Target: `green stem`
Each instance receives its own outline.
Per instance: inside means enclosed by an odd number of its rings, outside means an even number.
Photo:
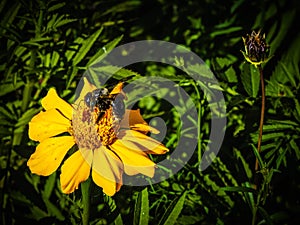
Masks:
[[[202,141],[202,140],[200,136],[201,136],[201,129],[200,131],[201,123],[201,114],[202,116],[201,102],[200,104],[201,98],[200,93],[198,89],[197,84],[194,82],[192,82],[193,85],[195,89],[197,96],[197,105],[198,113],[197,128],[198,144],[197,142],[198,152],[198,159],[200,163],[202,155],[201,149]]]
[[[83,208],[82,219],[82,223],[83,225],[87,225],[89,224],[90,208],[90,195],[91,179],[89,178],[88,180],[82,183],[81,184],[82,202]]]

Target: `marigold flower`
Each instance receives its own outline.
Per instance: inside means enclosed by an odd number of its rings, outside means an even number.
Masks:
[[[265,34],[262,35],[260,30],[259,32],[252,31],[251,35],[247,34],[246,37],[242,37],[244,43],[245,51],[246,52],[242,52],[246,60],[252,64],[256,66],[257,66],[268,61],[271,58],[267,58],[269,57],[269,51],[270,47],[266,42],[265,38]]]
[[[59,97],[53,88],[49,90],[47,94],[42,100],[43,111],[33,117],[29,124],[29,135],[30,139],[40,142],[31,156],[27,163],[32,173],[44,176],[48,176],[57,170],[70,149],[75,145],[79,148],[68,158],[64,162],[61,168],[61,173],[60,178],[61,188],[64,193],[71,193],[77,189],[80,183],[88,179],[91,173],[93,181],[99,186],[103,188],[103,192],[110,196],[114,195],[119,190],[122,185],[122,178],[123,172],[129,175],[135,175],[140,173],[150,177],[154,176],[155,168],[156,164],[148,158],[148,154],[165,154],[168,150],[164,145],[152,138],[146,135],[149,132],[159,132],[154,128],[150,127],[142,117],[139,110],[125,110],[122,120],[116,120],[116,113],[111,106],[103,112],[98,122],[99,113],[97,106],[91,109],[83,99],[86,95],[97,88],[84,79],[84,85],[79,97],[72,106]],[[122,89],[123,84],[119,83],[109,94],[124,96]]]

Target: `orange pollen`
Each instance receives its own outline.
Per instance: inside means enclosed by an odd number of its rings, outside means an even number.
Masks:
[[[119,123],[116,122],[112,113],[112,107],[109,107],[111,108],[107,110],[104,115],[100,120],[97,125],[97,132],[100,138],[101,143],[106,146],[106,145],[110,145],[115,142],[117,138],[117,134],[120,127],[119,128]]]
[[[114,118],[112,112],[112,108],[108,109],[103,115],[101,115],[102,118],[97,122],[98,117],[101,113],[96,110],[92,111],[88,107],[82,104],[74,111],[72,120],[73,130],[73,134],[75,141],[79,148],[83,148],[93,150],[98,149],[102,145],[106,146],[112,144],[116,141],[118,132],[120,127],[118,122]]]

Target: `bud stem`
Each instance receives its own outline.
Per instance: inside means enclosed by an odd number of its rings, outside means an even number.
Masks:
[[[257,150],[259,154],[261,150],[262,135],[263,133],[264,113],[265,115],[265,87],[264,82],[263,71],[261,65],[256,66],[258,67],[260,73],[261,89],[262,94],[261,95],[262,100],[261,105],[261,110],[260,121],[259,130],[258,143]],[[258,171],[258,166],[259,166],[257,157],[256,159],[255,166],[255,171]]]

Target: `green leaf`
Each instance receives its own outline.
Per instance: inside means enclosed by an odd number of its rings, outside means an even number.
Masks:
[[[256,192],[256,190],[252,188],[240,186],[236,186],[238,187],[221,187],[221,190],[231,192]]]
[[[276,160],[276,169],[280,169],[279,168],[282,162],[285,158],[286,153],[288,149],[289,148],[285,148],[282,152],[278,157]]]
[[[243,165],[243,167],[248,179],[251,179],[253,175],[248,163],[245,159],[241,153],[238,149],[234,148],[234,152],[236,155],[238,159],[240,159]]]
[[[139,74],[131,70],[111,65],[107,65],[109,66],[95,67],[89,67],[88,70],[92,76],[93,81],[96,83],[99,79],[101,77],[105,78],[109,77],[113,77],[118,80],[123,80],[127,78],[129,78],[133,76],[140,76]],[[102,83],[101,85],[103,85]]]
[[[248,63],[245,63],[243,66],[241,74],[241,80],[244,88],[248,95],[252,97],[256,97],[258,93],[259,89],[260,78],[260,74],[257,68],[256,68],[252,65]]]
[[[66,5],[66,3],[64,2],[60,3],[58,3],[48,8],[48,12],[51,12],[56,10]]]
[[[148,224],[149,218],[149,205],[148,196],[148,192],[147,188],[144,188],[138,195],[138,197],[135,204],[134,215],[134,219],[133,224],[135,225],[146,224],[144,225]]]
[[[49,199],[43,196],[43,192],[42,195],[42,196],[45,204],[47,208],[48,213],[52,216],[55,216],[58,220],[63,221],[65,220],[65,218],[62,213],[57,207],[57,206],[52,203]]]
[[[72,82],[76,75],[78,75],[78,73],[79,69],[76,67],[71,68],[68,72],[69,72],[69,76],[68,76],[69,78],[67,82],[67,84],[66,88],[68,89],[70,86]]]
[[[20,2],[15,2],[15,4],[10,7],[9,8],[5,13],[5,15],[2,15],[1,19],[0,34],[3,35],[1,34],[5,33],[6,29],[2,29],[4,28],[1,26],[5,25],[5,28],[7,28],[11,25],[18,14],[19,10],[20,10],[21,6]],[[13,4],[13,2],[10,2],[10,4]]]
[[[254,197],[253,192],[249,192],[249,191],[247,192],[243,192],[243,193],[245,197],[246,201],[248,204],[252,212],[256,206],[255,205]],[[251,184],[249,182],[245,182],[244,184],[246,188],[251,188]]]
[[[260,154],[257,149],[252,143],[251,145],[255,155],[258,160],[260,168],[264,168],[264,163],[260,155]]]
[[[0,97],[5,95],[18,89],[24,85],[24,82],[20,81],[18,82],[14,85],[13,83],[9,82],[5,83],[0,85]]]
[[[293,73],[292,75],[290,71],[293,71],[289,69],[288,69],[286,65],[282,62],[280,60],[279,65],[281,65],[284,72],[287,76],[291,84],[295,87],[297,87],[297,84],[294,78]]]
[[[123,221],[120,213],[113,222],[112,225],[123,225]],[[100,221],[98,222],[100,222],[99,225],[101,224],[101,225],[104,223]]]
[[[239,82],[238,81],[237,76],[235,71],[231,65],[225,72],[225,74],[227,78],[228,82],[233,83]]]
[[[22,115],[18,120],[18,121],[15,125],[16,128],[27,125],[33,116],[39,112],[41,110],[39,109],[32,108],[28,110],[23,114]]]
[[[159,225],[171,225],[176,224],[176,222],[183,208],[184,203],[186,195],[187,192],[184,192],[180,197],[173,200],[170,205],[167,209],[162,218],[159,222]]]
[[[45,183],[44,189],[43,192],[43,196],[48,199],[50,198],[52,192],[55,185],[56,179],[56,173],[54,173],[48,177]]]
[[[95,55],[91,57],[86,66],[89,67],[90,67],[101,61],[104,57],[105,58],[108,53],[115,48],[116,45],[120,42],[123,37],[124,36],[118,36],[120,37],[116,38],[112,41],[108,43],[100,49],[98,51]]]
[[[210,36],[213,38],[220,35],[224,35],[230,33],[242,30],[242,27],[234,27],[230,26],[229,28],[221,30],[218,30],[211,33]]]
[[[295,141],[296,140],[292,139],[289,141],[290,149],[291,147],[292,151],[294,151],[297,159],[298,161],[300,158],[300,151],[299,147]]]
[[[97,40],[103,29],[104,28],[100,28],[93,34],[88,38],[83,41],[81,46],[75,56],[73,60],[73,66],[77,66],[75,65],[79,64],[89,51],[93,45]]]

